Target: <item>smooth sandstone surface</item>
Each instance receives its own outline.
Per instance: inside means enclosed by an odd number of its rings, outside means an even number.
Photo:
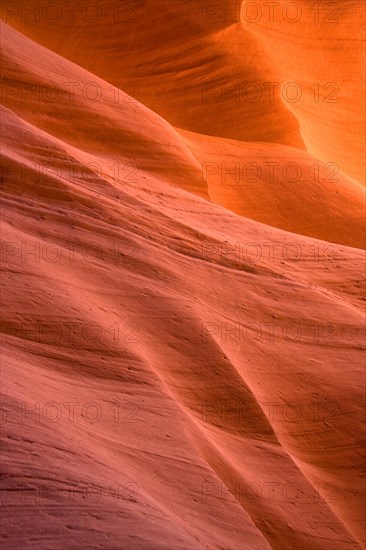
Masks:
[[[73,19],[63,6],[58,22],[44,0],[37,2],[39,18],[24,15],[24,3],[4,3],[1,28],[2,66],[2,329],[2,549],[253,550],[358,550],[364,547],[364,300],[365,292],[363,142],[364,114],[362,36],[363,2],[345,0],[312,12],[307,1],[296,2],[301,20],[290,22],[299,15],[280,0],[271,20],[262,1],[259,20],[248,3],[147,0],[128,2],[101,1],[98,18],[76,6]],[[279,90],[294,80],[301,86],[302,98],[296,104],[284,99]],[[335,82],[337,103],[324,101],[334,89],[324,87]],[[248,86],[263,93],[259,101],[252,101]],[[270,82],[279,82],[270,96]]]

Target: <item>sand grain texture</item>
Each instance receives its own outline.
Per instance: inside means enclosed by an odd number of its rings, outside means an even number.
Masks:
[[[363,2],[339,1],[339,25],[314,24],[305,1],[297,2],[304,14],[300,25],[280,20],[249,23],[242,14],[234,21],[221,18],[221,12],[202,13],[202,1],[151,0],[122,3],[102,0],[100,20],[93,24],[81,16],[70,22],[64,13],[59,22],[25,20],[18,3],[4,8],[1,29],[2,63],[2,341],[2,549],[251,550],[358,550],[364,547],[364,299],[365,293],[363,143],[364,114],[362,36]],[[238,102],[230,96],[220,100],[221,86],[299,81],[307,91],[300,103],[291,104],[276,93],[272,101]],[[309,86],[338,80],[340,103],[313,103]]]

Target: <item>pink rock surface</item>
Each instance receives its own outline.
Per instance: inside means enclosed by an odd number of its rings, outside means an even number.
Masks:
[[[24,3],[4,3],[1,29],[2,61],[2,347],[2,549],[250,550],[358,550],[364,547],[364,273],[364,190],[362,185],[361,88],[354,92],[354,80],[362,81],[363,64],[353,47],[359,39],[364,11],[360,2],[339,1],[339,27],[311,20],[305,1],[297,2],[306,18],[292,26],[282,17],[250,24],[243,16],[246,3],[150,0],[122,3],[103,0],[99,19],[91,24],[79,4],[72,22],[64,15],[55,23],[47,1],[37,2],[39,19],[24,15]],[[279,98],[254,102],[220,101],[221,85],[297,80],[308,87],[320,79],[344,81],[341,106],[311,105],[310,92],[295,106]],[[222,19],[222,4],[231,9],[240,4],[239,20]]]

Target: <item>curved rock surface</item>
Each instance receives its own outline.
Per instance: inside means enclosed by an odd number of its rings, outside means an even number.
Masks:
[[[364,272],[363,103],[362,2],[345,0],[309,10],[309,2],[219,2],[148,0],[70,4],[39,1],[32,16],[30,2],[4,3],[1,28],[2,64],[2,286],[4,302],[2,321],[2,549],[250,550],[359,550],[364,547]],[[302,87],[301,100],[293,102],[295,85]],[[339,102],[328,102],[330,91]]]

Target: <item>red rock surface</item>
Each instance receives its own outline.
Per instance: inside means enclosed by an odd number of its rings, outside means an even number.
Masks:
[[[364,250],[364,96],[363,1],[344,0],[320,5],[303,0],[290,3],[154,0],[81,2],[76,4],[41,2],[3,2],[2,9],[2,297],[2,549],[250,550],[358,550],[364,547]],[[298,88],[302,98],[293,101]]]

